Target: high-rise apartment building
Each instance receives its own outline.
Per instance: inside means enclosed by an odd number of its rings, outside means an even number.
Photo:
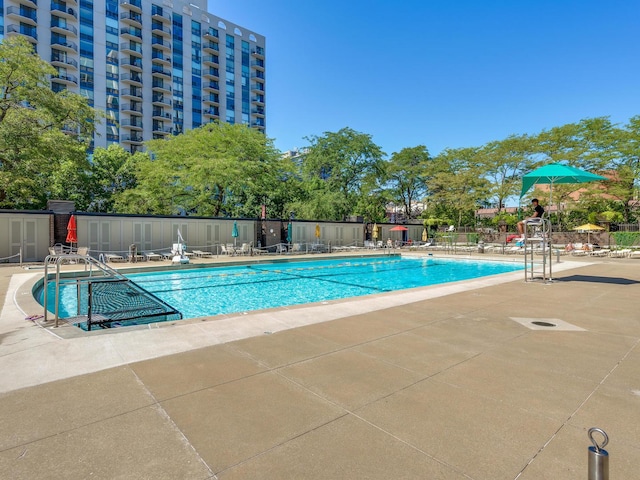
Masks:
[[[37,53],[56,68],[58,76],[51,79],[52,90],[68,89],[86,96],[93,107],[106,113],[106,117],[97,128],[93,146],[105,147],[116,142],[131,152],[141,149],[143,141],[179,133],[212,121],[248,124],[262,131],[266,128],[265,103],[265,37],[206,12],[207,0],[0,0],[0,36],[23,35],[35,45]]]

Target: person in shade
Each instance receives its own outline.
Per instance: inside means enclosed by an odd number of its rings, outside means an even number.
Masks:
[[[544,213],[544,209],[539,203],[538,199],[534,198],[531,202],[534,210],[533,216],[525,219],[517,223],[517,228],[518,232],[521,237],[524,235],[524,230],[527,223],[540,222],[541,218]]]

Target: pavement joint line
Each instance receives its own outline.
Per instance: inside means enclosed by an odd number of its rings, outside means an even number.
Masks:
[[[254,455],[232,465],[231,465],[215,473],[217,474],[221,474],[233,468],[237,467],[262,456],[267,454],[280,447],[296,439],[301,438],[312,432],[322,428],[350,415],[350,412],[343,408],[345,412],[339,416],[325,422],[310,429],[295,435]]]
[[[305,435],[319,428],[334,422],[346,416],[351,415],[383,433],[406,445],[412,449],[468,478],[470,480],[475,480],[454,466],[447,463],[414,445],[406,440],[400,438],[376,424],[358,415],[355,411],[317,393],[295,380],[286,376],[281,371],[276,371],[275,373],[306,391],[312,395],[317,397],[323,401],[335,406],[345,411],[345,414],[338,417],[320,426],[316,427],[286,441],[280,444],[284,444],[294,439]],[[385,395],[370,402],[359,406],[356,410],[389,397],[397,393],[430,379],[434,375],[429,375],[387,395]],[[270,449],[259,454],[267,453]]]
[[[581,403],[567,418],[552,435],[534,455],[515,478],[514,480],[517,480],[524,472],[529,465],[534,461],[537,456],[543,452],[545,448],[549,445],[564,428],[566,428],[571,420],[589,400],[602,386],[607,379],[632,352],[640,343],[640,339],[638,339],[633,346],[629,348],[627,352],[623,356],[611,369],[601,380],[596,386],[585,398]]]
[[[163,416],[171,425],[176,432],[178,432],[184,443],[192,450],[195,455],[213,477],[209,478],[217,478],[217,477],[211,468],[197,450],[179,426],[174,421],[155,396],[148,388],[146,385],[131,366],[127,366],[127,368],[135,378],[137,382],[149,396],[153,399],[155,408],[161,416]]]

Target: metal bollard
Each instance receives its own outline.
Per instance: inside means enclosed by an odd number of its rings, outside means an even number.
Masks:
[[[595,427],[589,428],[588,435],[593,445],[593,446],[588,447],[588,480],[609,480],[609,454],[604,448],[608,443],[609,440],[607,434],[601,429]],[[593,438],[593,432],[598,432],[604,437],[601,445]]]

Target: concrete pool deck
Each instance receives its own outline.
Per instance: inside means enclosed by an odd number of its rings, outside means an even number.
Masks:
[[[640,404],[640,273],[637,259],[566,259],[554,268],[555,283],[524,282],[522,272],[448,285],[316,305],[183,322],[159,328],[63,338],[23,318],[34,312],[23,287],[41,274],[12,267],[0,267],[0,291],[6,294],[0,321],[0,470],[11,479],[92,478],[207,479],[421,478],[438,479],[575,479],[587,477],[587,429],[597,425],[610,436],[611,478],[632,479],[640,469],[640,427],[636,419]],[[558,326],[534,328],[533,321],[544,321]]]

